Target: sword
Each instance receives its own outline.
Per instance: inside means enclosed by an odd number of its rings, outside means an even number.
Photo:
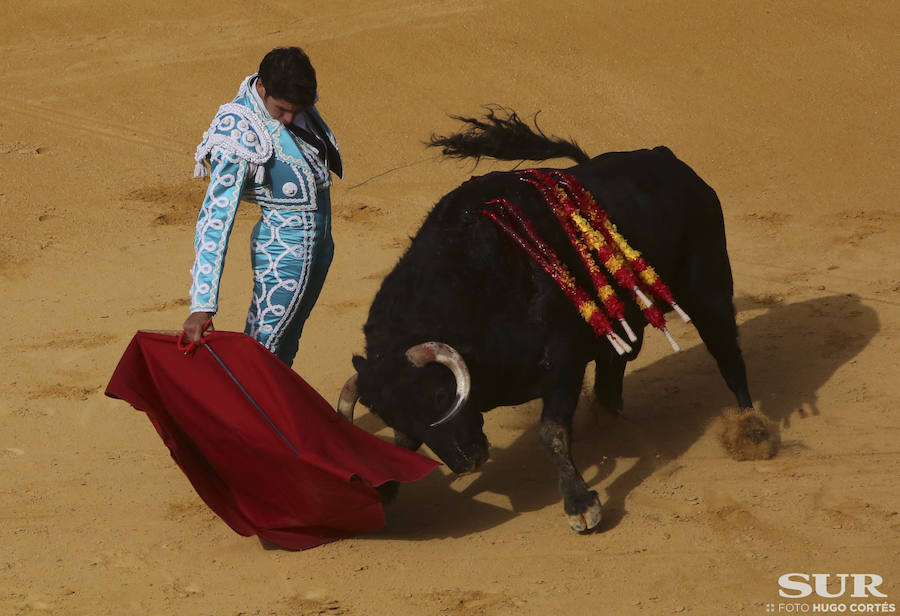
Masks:
[[[211,355],[252,405],[278,435],[299,458],[300,453],[255,400],[252,396],[240,382],[217,353],[216,353],[205,339],[201,338],[199,345],[207,349]],[[185,332],[182,331],[176,343],[177,348],[182,351],[186,356],[192,354],[195,349],[197,344],[192,341],[185,345],[184,336]],[[205,323],[201,331],[205,333],[212,324],[211,319]]]
[[[223,369],[230,378],[259,413],[295,454],[300,458],[300,453],[266,413],[236,377],[216,352],[211,347],[208,342],[201,342],[203,347],[207,349],[212,356]]]

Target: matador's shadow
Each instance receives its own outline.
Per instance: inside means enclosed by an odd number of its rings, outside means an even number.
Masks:
[[[629,492],[661,466],[682,455],[706,430],[710,421],[735,402],[706,349],[700,344],[625,375],[625,417],[598,422],[591,411],[590,394],[584,395],[575,419],[573,452],[580,470],[592,469],[586,478],[595,487],[615,472],[616,459],[636,457],[637,461],[605,488],[603,531],[616,525],[626,515],[624,503]],[[879,331],[878,315],[855,295],[836,295],[790,304],[767,305],[749,298],[736,298],[738,312],[761,312],[740,325],[741,345],[746,359],[751,392],[758,408],[782,426],[783,448],[803,445],[791,441],[789,430],[792,420],[813,420],[818,415],[817,392],[836,370],[854,358]],[[519,514],[557,503],[560,508],[560,524],[565,524],[555,473],[540,448],[537,431],[541,402],[535,401],[515,409],[496,410],[512,423],[528,427],[508,448],[491,448],[491,459],[469,485],[459,489],[468,480],[436,472],[417,483],[402,486],[395,503],[387,509],[387,527],[368,537],[415,540],[466,535],[496,526]],[[507,499],[512,508],[488,503]],[[490,440],[490,425],[485,428]],[[720,449],[723,459],[729,455]]]

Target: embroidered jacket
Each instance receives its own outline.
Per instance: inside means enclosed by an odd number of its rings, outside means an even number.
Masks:
[[[209,163],[209,186],[198,217],[195,239],[195,261],[192,268],[191,311],[217,312],[218,289],[228,242],[238,205],[241,200],[252,202],[267,208],[294,211],[311,211],[317,208],[317,191],[331,186],[330,171],[342,177],[342,163],[336,139],[314,107],[305,111],[307,122],[312,123],[323,140],[326,151],[320,152],[269,115],[254,87],[256,75],[251,75],[243,81],[234,100],[220,107],[196,151],[194,177],[204,177],[208,174],[204,164]]]

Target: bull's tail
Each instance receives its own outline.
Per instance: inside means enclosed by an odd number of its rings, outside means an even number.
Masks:
[[[476,158],[488,157],[503,160],[526,160],[541,161],[553,158],[570,158],[579,163],[589,162],[590,156],[574,141],[546,135],[534,121],[534,130],[522,121],[513,110],[505,108],[488,108],[487,113],[483,119],[451,116],[469,126],[466,130],[447,136],[432,136],[428,143],[429,147],[441,147],[444,155],[459,158]]]

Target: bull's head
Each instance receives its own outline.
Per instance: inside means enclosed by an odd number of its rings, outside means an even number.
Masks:
[[[338,409],[345,418],[352,421],[355,402],[359,400],[396,431],[398,443],[415,450],[423,441],[456,473],[476,470],[488,457],[488,443],[482,431],[483,420],[479,412],[465,412],[471,386],[470,374],[463,359],[458,352],[448,345],[436,342],[427,342],[408,349],[403,357],[353,357],[357,373],[348,380],[341,392]]]

